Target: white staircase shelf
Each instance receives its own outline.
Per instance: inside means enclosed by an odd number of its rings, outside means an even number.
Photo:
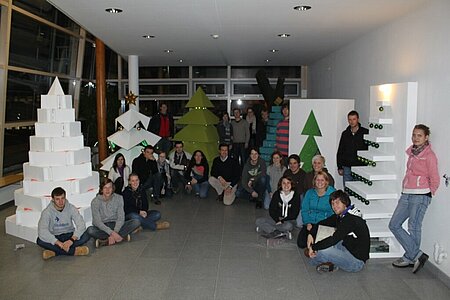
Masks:
[[[391,118],[376,118],[374,119],[370,119],[370,123],[374,123],[378,124],[389,125],[393,124],[393,119]]]
[[[370,233],[371,238],[375,237],[394,237],[392,233],[389,229],[388,227],[389,221],[389,219],[367,219],[366,222],[368,226]]]
[[[376,149],[369,149],[368,151],[364,150],[361,150],[357,152],[358,156],[359,156],[363,157],[372,161],[378,162],[385,161],[395,161],[395,155],[389,154]]]
[[[356,204],[357,208],[362,212],[364,220],[375,219],[389,219],[391,218],[396,205],[396,201],[390,200],[386,200],[372,201],[369,205],[365,205],[361,203],[357,198],[351,197],[352,203]]]
[[[398,179],[397,178],[397,176],[394,170],[386,170],[378,168],[370,167],[352,167],[352,172],[353,172],[369,180],[374,181],[386,180],[390,181]]]
[[[355,181],[353,182],[346,182],[346,186],[359,195],[368,200],[387,199],[398,199],[399,195],[397,191],[398,189],[396,182],[379,182],[375,181],[371,187],[363,182]]]
[[[364,139],[375,142],[380,143],[393,143],[394,141],[394,137],[392,136],[382,136],[371,134],[370,133],[365,135],[364,134]]]

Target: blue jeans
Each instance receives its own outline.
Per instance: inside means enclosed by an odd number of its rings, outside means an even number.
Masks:
[[[209,182],[207,181],[203,181],[205,182],[195,184],[191,186],[196,194],[199,194],[200,198],[205,198],[208,196],[209,186]]]
[[[147,212],[147,217],[145,218],[140,215],[140,214],[134,212],[126,215],[126,220],[132,220],[130,219],[138,220],[144,229],[148,229],[152,231],[156,230],[156,221],[157,221],[161,218],[161,214],[159,211],[155,210],[151,210]]]
[[[355,257],[342,245],[343,241],[341,241],[333,246],[326,249],[321,250],[317,251],[317,256],[311,259],[310,263],[315,266],[326,262],[330,262],[345,271],[350,272],[357,272],[361,270],[364,265],[364,261],[360,260]]]
[[[351,174],[351,167],[344,166],[342,167],[343,171],[343,184],[344,188],[346,185],[344,184],[348,181],[354,181],[354,179]]]
[[[264,197],[264,209],[268,210],[270,206],[271,198],[269,192],[266,191]]]
[[[265,197],[266,189],[266,185],[267,177],[265,176],[259,176],[258,179],[253,182],[253,189],[257,194],[258,192],[258,201],[259,201],[263,202]],[[237,197],[251,199],[251,193],[248,192],[244,187],[240,186],[237,193]]]
[[[84,244],[91,238],[86,230],[79,239],[73,242],[72,246],[70,247],[68,252],[65,251],[59,247],[57,245],[45,242],[38,238],[36,243],[44,249],[53,251],[58,255],[68,255],[73,256],[75,251],[75,248]],[[71,233],[67,233],[55,236],[59,241],[64,242],[68,240],[73,236],[73,232],[69,232]]]
[[[426,211],[431,201],[431,197],[427,195],[404,194],[402,193],[389,224],[389,228],[406,252],[403,257],[406,261],[412,263],[423,253],[420,249],[421,239],[421,234],[422,222]],[[408,231],[404,230],[402,225],[408,218]]]
[[[125,221],[118,233],[122,238],[127,238],[125,237],[136,229],[141,225],[139,221],[140,220],[131,219],[126,221]],[[109,238],[109,233],[108,235],[105,231],[101,230],[95,226],[90,226],[87,230],[88,234],[95,239],[99,239],[104,240]],[[111,229],[114,230],[115,224],[117,222],[106,222],[105,225]]]

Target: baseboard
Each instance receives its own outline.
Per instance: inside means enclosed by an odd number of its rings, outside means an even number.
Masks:
[[[437,266],[432,263],[428,262],[430,263],[425,264],[424,268],[434,275],[434,276],[447,286],[450,290],[450,277],[439,269]]]

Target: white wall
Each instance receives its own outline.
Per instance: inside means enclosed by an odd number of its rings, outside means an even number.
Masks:
[[[450,0],[430,0],[419,10],[380,28],[366,35],[315,63],[310,68],[310,89],[312,98],[355,98],[355,108],[360,112],[362,123],[366,125],[369,114],[369,86],[375,84],[418,81],[418,123],[427,124],[431,129],[431,142],[439,160],[440,175],[450,174],[450,162],[449,158],[450,138]],[[435,242],[439,242],[450,253],[450,198],[450,187],[446,187],[441,180],[441,185],[429,208],[424,221],[422,239],[422,250],[432,255]],[[450,258],[437,267],[450,277]]]

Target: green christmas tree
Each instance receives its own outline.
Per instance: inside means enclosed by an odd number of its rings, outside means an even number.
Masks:
[[[214,125],[219,122],[219,118],[207,109],[214,107],[214,106],[200,87],[199,87],[195,93],[185,106],[191,110],[175,122],[177,124],[187,125],[173,137],[176,140],[183,141],[185,150],[192,153],[196,150],[201,150],[205,155],[208,161],[211,163],[213,158],[217,156],[218,150],[217,150],[219,138],[216,127]]]
[[[312,171],[312,159],[315,155],[320,154],[319,148],[315,140],[314,136],[322,136],[321,132],[314,114],[312,110],[311,111],[303,129],[301,135],[307,135],[308,137],[300,153],[300,157],[304,164],[303,163],[302,169],[307,172]]]

